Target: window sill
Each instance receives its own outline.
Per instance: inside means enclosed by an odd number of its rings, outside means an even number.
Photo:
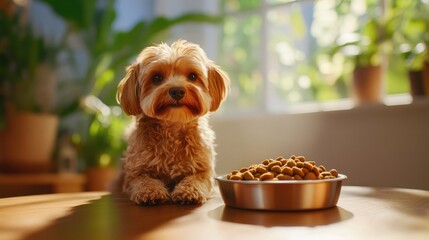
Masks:
[[[429,98],[423,97],[417,99],[413,99],[409,94],[397,94],[391,95],[385,97],[383,102],[379,104],[368,104],[356,105],[356,102],[351,98],[332,101],[322,102],[318,102],[298,103],[292,104],[286,107],[272,107],[272,110],[264,111],[244,112],[224,113],[226,112],[213,114],[213,118],[217,119],[228,118],[254,117],[268,115],[281,115],[313,113],[322,112],[343,111],[350,110],[358,108],[362,109],[365,108],[372,108],[389,106],[397,106],[408,105],[414,103],[418,104],[421,103],[429,103]]]

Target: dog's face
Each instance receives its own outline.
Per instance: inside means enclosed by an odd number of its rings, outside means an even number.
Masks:
[[[163,44],[146,48],[139,55],[135,63],[128,67],[126,76],[122,79],[118,86],[117,98],[124,110],[129,115],[138,115],[143,114],[150,117],[163,120],[181,122],[187,122],[206,114],[211,111],[216,111],[226,96],[229,85],[229,80],[226,74],[208,58],[204,52],[198,45],[181,40],[174,43],[170,46]]]

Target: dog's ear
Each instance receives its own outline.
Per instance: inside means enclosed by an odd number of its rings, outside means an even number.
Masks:
[[[118,86],[116,96],[118,103],[120,103],[125,113],[129,115],[137,115],[142,113],[139,102],[139,90],[140,88],[138,82],[139,68],[138,64],[133,64],[127,68],[125,77],[121,80]]]
[[[210,111],[214,112],[215,111],[217,110],[222,102],[226,97],[228,93],[230,85],[230,81],[229,78],[226,73],[221,70],[217,65],[213,64],[212,63],[209,67],[208,74],[209,86],[209,90],[212,100]]]

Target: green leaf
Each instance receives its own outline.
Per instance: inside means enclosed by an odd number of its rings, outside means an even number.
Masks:
[[[114,80],[115,74],[113,70],[111,69],[107,69],[98,77],[91,92],[91,94],[98,96],[101,92],[106,86],[108,84]]]
[[[61,117],[65,117],[75,112],[79,109],[80,109],[80,99],[78,99],[69,104],[65,107],[61,108],[62,109],[57,110],[58,115]]]
[[[112,44],[113,40],[112,26],[114,21],[116,17],[116,13],[114,7],[113,0],[109,0],[106,7],[101,14],[99,21],[95,24],[96,28],[96,36],[94,52],[93,52],[96,57],[102,54],[107,51],[111,51],[109,49]]]
[[[96,6],[97,0],[74,0],[70,1],[50,0],[40,0],[50,5],[55,12],[62,17],[75,24],[80,28],[85,28],[89,26],[92,22],[93,13]]]

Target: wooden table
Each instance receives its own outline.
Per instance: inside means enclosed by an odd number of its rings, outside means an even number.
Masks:
[[[129,201],[124,195],[95,192],[43,195],[0,199],[0,239],[76,239],[80,240],[89,239],[196,239],[200,240],[204,239],[300,239],[361,239],[392,240],[396,239],[429,240],[429,192],[420,190],[358,187],[345,186],[342,190],[338,206],[324,210],[297,212],[271,212],[242,210],[225,207],[218,193],[215,198],[201,206],[191,206],[169,205],[146,207],[139,206]]]

